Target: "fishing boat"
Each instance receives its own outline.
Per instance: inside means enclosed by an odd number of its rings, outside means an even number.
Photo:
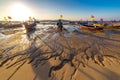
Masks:
[[[99,27],[104,26],[104,24],[96,23],[94,23],[93,26],[98,26]]]
[[[15,28],[22,27],[22,24],[20,23],[3,23],[5,24],[0,24],[0,27],[7,28]]]
[[[86,25],[81,25],[80,28],[81,29],[93,31],[103,31],[103,27],[96,26]]]
[[[120,29],[120,22],[117,22],[112,24],[113,28]]]
[[[115,29],[120,29],[120,23],[119,22],[117,23],[106,23],[104,26],[105,29],[112,29],[110,30]]]
[[[36,22],[32,22],[28,23],[29,22],[24,22],[23,24],[25,28],[27,33],[30,32],[34,32],[35,30]]]

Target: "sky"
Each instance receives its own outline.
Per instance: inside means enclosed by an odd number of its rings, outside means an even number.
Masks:
[[[93,16],[94,14],[95,20],[100,20],[100,18],[103,18],[105,20],[120,20],[120,4],[119,6],[120,0],[0,0],[0,20],[5,18],[2,18],[6,16],[10,16],[14,19],[12,20],[20,20],[27,19],[29,15],[30,16],[37,18],[41,20],[51,19],[52,20],[61,18],[58,16],[63,15],[63,19],[72,20],[89,20],[92,14]]]

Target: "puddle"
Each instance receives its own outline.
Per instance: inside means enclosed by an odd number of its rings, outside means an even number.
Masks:
[[[5,35],[1,33],[0,34],[0,40],[3,40],[8,38],[16,34]]]
[[[80,38],[84,38],[86,36],[82,34],[76,34],[75,36]]]
[[[104,33],[111,34],[120,34],[120,31],[112,30],[104,30]]]
[[[75,32],[73,31],[78,30],[78,26],[70,25],[65,25],[64,28],[69,32]]]
[[[68,32],[70,33],[66,33],[65,32],[64,37],[68,37],[72,36],[72,32]]]
[[[61,35],[59,33],[55,33],[51,38],[52,39],[56,39]]]
[[[6,36],[4,34],[0,33],[0,38]]]
[[[46,34],[46,36],[42,37],[41,40],[43,40],[43,41],[47,39],[50,34]]]

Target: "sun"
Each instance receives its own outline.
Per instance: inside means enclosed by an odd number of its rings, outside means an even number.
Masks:
[[[27,20],[30,15],[31,17],[31,13],[29,9],[29,8],[21,3],[16,3],[12,5],[10,11],[11,18],[12,16],[14,20],[19,20],[20,21]]]

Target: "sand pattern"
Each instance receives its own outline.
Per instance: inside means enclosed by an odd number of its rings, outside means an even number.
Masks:
[[[0,80],[21,80],[21,78],[15,78],[15,76],[20,69],[21,68],[25,65],[30,64],[32,67],[34,74],[35,72],[34,77],[28,79],[31,80],[82,80],[120,80],[120,67],[119,69],[120,61],[120,35],[118,34],[111,34],[111,35],[104,33],[98,33],[86,32],[78,30],[75,30],[71,32],[65,30],[62,32],[56,32],[54,28],[48,28],[48,30],[43,32],[44,33],[36,34],[32,33],[34,37],[30,37],[33,38],[28,40],[24,33],[19,33],[12,36],[4,41],[0,42],[1,48],[0,46],[0,76],[5,75],[6,73],[6,76],[1,78]],[[5,70],[5,73],[1,72],[3,70]],[[27,80],[26,78],[22,78],[22,79]],[[9,75],[7,75],[8,72]]]

